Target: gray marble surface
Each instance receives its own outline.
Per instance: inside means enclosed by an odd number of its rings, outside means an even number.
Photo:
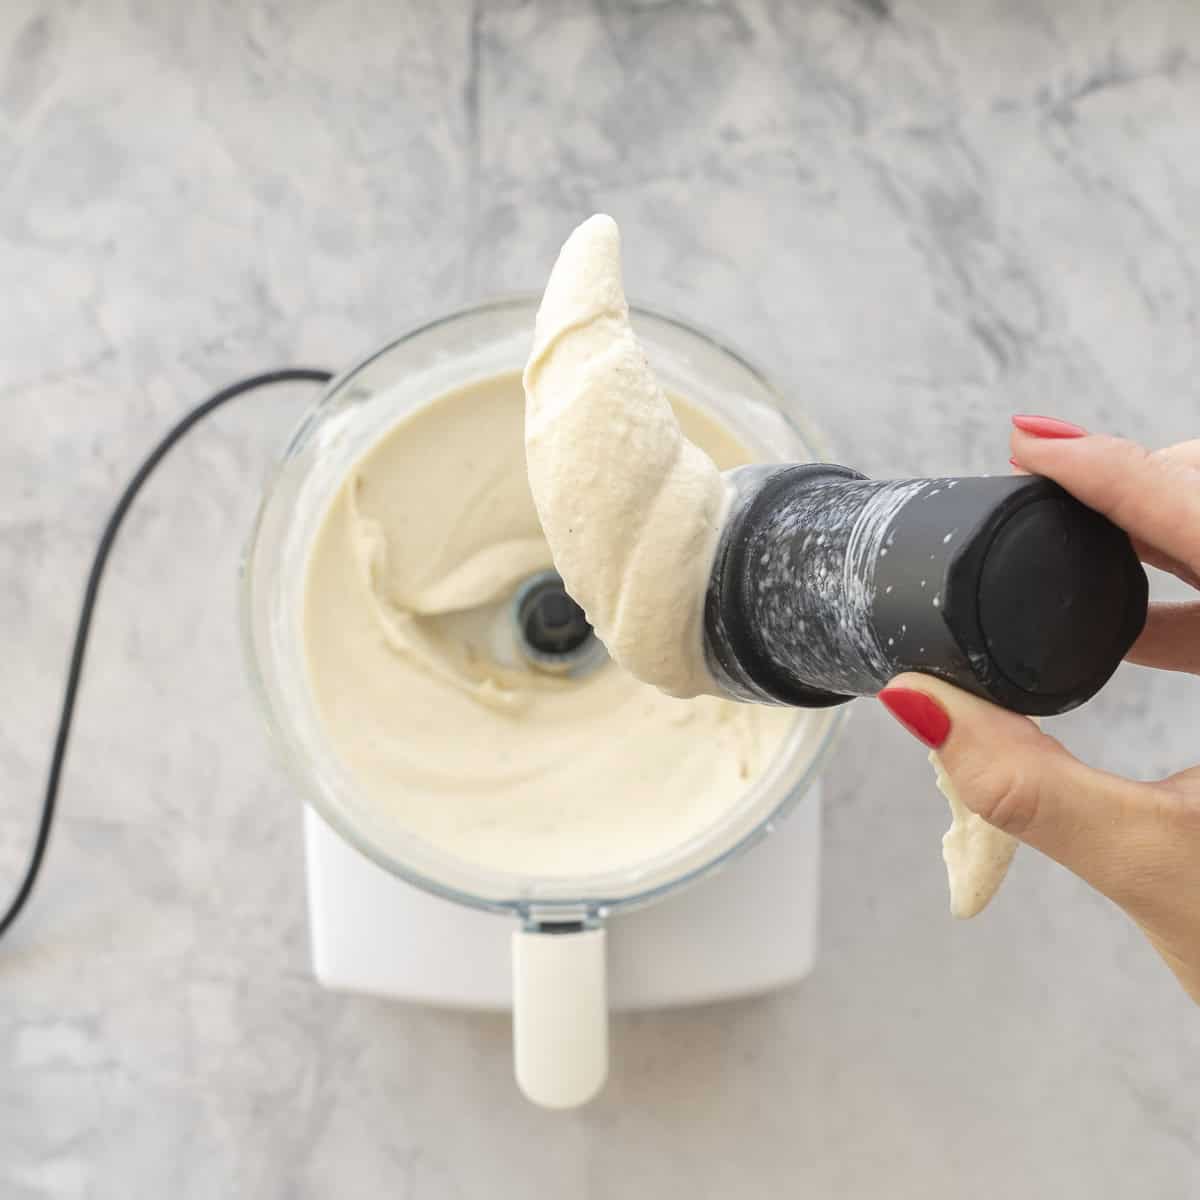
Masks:
[[[631,294],[722,331],[770,370],[868,473],[1005,470],[1008,413],[1041,410],[1160,444],[1200,433],[1196,367],[1200,294],[1200,8],[1191,0],[923,0],[546,3],[8,0],[0,9],[0,381],[5,427],[0,439],[0,872],[12,879],[26,853],[83,574],[106,509],[148,444],[182,409],[230,378],[278,363],[342,364],[413,322],[492,293],[537,287],[569,226],[601,207],[624,226]],[[34,905],[0,950],[0,1194],[4,1197],[716,1197],[720,1196],[1190,1198],[1200,1195],[1200,1030],[1186,999],[1125,919],[1056,866],[1023,853],[997,905],[974,925],[949,919],[937,844],[946,817],[920,752],[867,703],[829,771],[822,961],[804,987],[754,1002],[617,1020],[612,1083],[591,1108],[555,1117],[526,1106],[513,1089],[507,1022],[323,993],[308,972],[298,804],[261,738],[238,658],[234,565],[265,470],[310,393],[296,387],[240,403],[180,448],[131,516],[104,591],[53,847]],[[1184,765],[1196,750],[1197,689],[1186,680],[1125,668],[1098,701],[1059,725],[1067,743],[1095,762],[1145,777]]]

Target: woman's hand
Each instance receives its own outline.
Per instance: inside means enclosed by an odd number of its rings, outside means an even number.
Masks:
[[[964,802],[984,819],[1059,861],[1123,908],[1137,922],[1192,997],[1200,1004],[1200,765],[1153,783],[1135,782],[1086,766],[1029,721],[925,675],[910,674],[896,678],[880,696],[890,708],[899,690],[922,693],[932,705],[924,721],[920,701],[910,695],[900,698],[907,728],[938,751]],[[1130,533],[1141,559],[1200,589],[1200,439],[1154,453],[1128,441],[1089,434],[1075,426],[1045,418],[1016,417],[1012,443],[1014,466],[1050,478]],[[1200,602],[1152,605],[1146,627],[1128,658],[1145,666],[1200,674]],[[1196,729],[1200,741],[1200,705],[1196,708]]]

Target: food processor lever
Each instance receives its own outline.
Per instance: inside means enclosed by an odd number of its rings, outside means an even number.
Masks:
[[[710,672],[729,695],[756,702],[818,708],[877,691],[904,670],[930,673],[1017,712],[1040,716],[1064,712],[1088,700],[1106,682],[1145,625],[1148,579],[1125,533],[1046,478],[1023,476],[872,481],[843,466],[808,464],[744,467],[726,474],[734,494],[705,597],[705,649]]]
[[[512,939],[514,1067],[518,1084],[528,1099],[543,1107],[559,1109],[578,1107],[593,1098],[604,1084],[608,1069],[608,1031],[605,930],[600,926],[533,924],[514,932]]]

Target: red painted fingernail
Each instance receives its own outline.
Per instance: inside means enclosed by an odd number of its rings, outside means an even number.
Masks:
[[[944,744],[949,735],[951,724],[949,715],[935,700],[923,693],[910,688],[890,687],[879,692],[878,698],[888,710],[907,730],[932,749],[937,750]]]
[[[1012,424],[1022,432],[1038,438],[1049,439],[1068,439],[1086,436],[1088,432],[1078,425],[1051,417],[1023,414],[1017,414],[1012,417]]]
[[[1010,457],[1008,461],[1013,468],[1023,469],[1018,461],[1014,458]]]

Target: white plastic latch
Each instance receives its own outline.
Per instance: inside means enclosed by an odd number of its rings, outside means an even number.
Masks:
[[[547,932],[544,926],[519,930],[513,934],[513,1023],[515,1074],[522,1092],[533,1102],[547,1108],[566,1109],[584,1104],[598,1093],[606,1079],[608,1066],[608,1028],[605,932],[602,928],[580,928],[569,931]]]

